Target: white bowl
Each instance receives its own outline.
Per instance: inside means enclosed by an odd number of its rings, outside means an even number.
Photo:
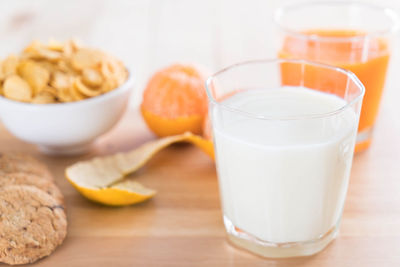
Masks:
[[[51,104],[33,104],[14,101],[0,96],[0,117],[4,125],[12,134],[26,142],[36,144],[42,152],[49,154],[80,154],[86,152],[95,139],[109,130],[118,122],[126,109],[133,84],[133,79],[131,73],[127,80],[122,86],[107,93],[99,96],[76,102]]]

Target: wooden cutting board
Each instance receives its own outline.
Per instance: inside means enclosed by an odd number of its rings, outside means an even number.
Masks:
[[[52,255],[38,262],[34,266],[76,267],[105,266],[296,266],[336,266],[400,266],[400,121],[397,117],[400,113],[400,108],[394,106],[385,111],[380,120],[373,145],[367,152],[356,155],[353,165],[352,174],[339,237],[322,252],[312,257],[278,260],[264,259],[232,247],[226,242],[219,200],[217,179],[213,161],[194,146],[186,145],[175,145],[160,153],[145,166],[136,176],[136,180],[159,191],[155,198],[147,202],[129,207],[115,208],[98,205],[83,198],[64,178],[64,168],[78,160],[90,158],[94,156],[129,150],[154,137],[146,128],[141,118],[135,110],[129,111],[122,120],[110,133],[99,139],[90,153],[79,157],[53,157],[41,155],[34,146],[22,142],[12,136],[1,125],[0,130],[0,151],[23,151],[38,157],[49,166],[66,198],[69,227],[67,239]]]

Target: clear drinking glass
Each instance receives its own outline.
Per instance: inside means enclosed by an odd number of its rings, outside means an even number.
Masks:
[[[361,113],[357,139],[356,151],[366,149],[371,141],[373,128],[377,115],[385,81],[394,33],[398,27],[398,18],[395,12],[389,9],[365,3],[360,3],[348,1],[328,1],[320,2],[314,1],[288,5],[278,9],[275,14],[275,19],[279,27],[280,35],[279,58],[305,59],[337,66],[352,71],[361,81],[364,85],[366,90]]]
[[[217,168],[224,221],[229,240],[236,245],[266,257],[285,257],[311,255],[323,249],[337,235],[347,190],[364,87],[355,75],[344,69],[301,60],[274,59],[240,63],[224,69],[209,78],[206,84],[209,101],[209,114],[212,120],[213,134]],[[285,76],[289,70],[291,74],[290,79]],[[313,77],[312,83],[308,83],[309,77]]]

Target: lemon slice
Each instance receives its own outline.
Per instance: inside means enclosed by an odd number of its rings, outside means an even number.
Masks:
[[[108,205],[116,206],[129,205],[141,202],[151,198],[156,194],[155,190],[147,188],[139,183],[128,179],[123,179],[127,175],[133,173],[143,166],[155,154],[164,148],[174,143],[184,141],[192,143],[200,148],[213,158],[213,148],[211,142],[191,133],[188,132],[183,134],[161,138],[144,144],[136,149],[125,153],[119,153],[112,155],[101,157],[97,157],[87,161],[78,162],[66,168],[65,175],[71,184],[85,197],[93,201]]]

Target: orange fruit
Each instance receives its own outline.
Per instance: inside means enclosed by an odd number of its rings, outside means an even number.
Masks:
[[[143,94],[143,100],[141,106],[142,115],[148,126],[155,134],[161,137],[165,136],[181,134],[188,131],[199,135],[202,131],[202,125],[208,106],[208,101],[204,86],[205,76],[195,67],[191,65],[175,64],[156,72],[150,79]]]

